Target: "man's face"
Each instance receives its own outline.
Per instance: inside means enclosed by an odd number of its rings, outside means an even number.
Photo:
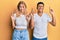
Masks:
[[[39,4],[37,9],[39,12],[43,12],[44,6],[43,4]]]

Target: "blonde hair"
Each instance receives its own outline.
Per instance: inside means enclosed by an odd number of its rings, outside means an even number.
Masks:
[[[20,4],[24,4],[25,6],[25,8],[27,8],[26,3],[23,1],[19,1],[18,5],[17,6],[18,11],[20,11],[19,6],[20,8]],[[22,14],[26,15],[27,12],[26,11]],[[17,15],[18,16],[19,16],[18,12]]]
[[[19,9],[20,11],[19,6],[20,8],[20,4],[24,4],[26,9],[27,7],[24,1],[20,1],[17,6],[18,11]]]

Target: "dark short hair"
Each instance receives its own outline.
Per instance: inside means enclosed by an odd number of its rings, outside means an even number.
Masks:
[[[27,8],[27,7],[24,1],[20,1],[17,6],[17,8],[20,12],[19,6],[20,8],[20,4],[24,4],[26,8]]]
[[[38,10],[38,5],[41,4],[44,6],[44,3],[42,2],[38,2],[37,4],[37,8]]]

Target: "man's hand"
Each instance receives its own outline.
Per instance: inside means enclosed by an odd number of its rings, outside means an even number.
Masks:
[[[54,10],[53,9],[49,7],[49,11],[51,15],[54,15]]]

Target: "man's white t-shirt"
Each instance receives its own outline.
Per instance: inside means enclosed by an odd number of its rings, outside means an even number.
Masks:
[[[36,38],[43,39],[41,38],[46,38],[47,36],[47,30],[48,22],[51,22],[52,20],[48,14],[44,13],[42,14],[44,15],[40,16],[36,13],[34,16],[34,29],[33,36]]]

